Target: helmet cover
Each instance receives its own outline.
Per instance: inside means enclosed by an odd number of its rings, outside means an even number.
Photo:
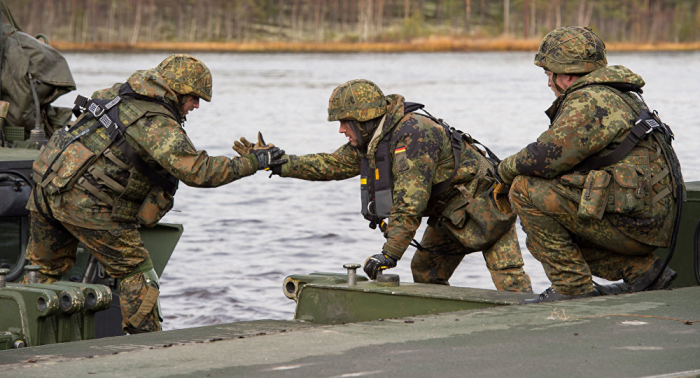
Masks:
[[[168,86],[175,92],[182,95],[194,95],[207,101],[211,101],[212,93],[212,76],[210,71],[206,65],[201,61],[188,54],[174,54],[163,60],[156,68],[163,78]]]
[[[585,74],[600,68],[607,66],[606,51],[605,44],[596,33],[587,27],[570,26],[558,28],[552,31],[545,36],[535,57],[535,64],[551,72],[558,74]]]

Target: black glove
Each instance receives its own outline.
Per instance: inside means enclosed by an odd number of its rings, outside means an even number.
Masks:
[[[364,272],[371,278],[369,279],[375,280],[377,276],[379,271],[391,268],[396,267],[397,263],[396,259],[383,253],[381,253],[369,257],[365,262],[364,268]]]
[[[256,157],[258,161],[258,170],[265,169],[272,167],[278,166],[287,162],[287,159],[280,159],[285,153],[285,151],[278,148],[280,147],[269,147],[271,148],[255,149],[252,152]]]
[[[275,175],[281,176],[282,172],[282,166],[284,163],[281,164],[273,166],[270,167],[271,174],[270,177],[274,174]],[[287,160],[288,159],[283,159],[283,162],[286,162]]]

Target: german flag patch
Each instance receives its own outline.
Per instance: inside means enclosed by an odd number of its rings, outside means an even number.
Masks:
[[[409,165],[406,151],[406,147],[400,147],[395,149],[394,154],[394,160],[397,165],[396,167],[399,172],[404,172],[409,170]]]

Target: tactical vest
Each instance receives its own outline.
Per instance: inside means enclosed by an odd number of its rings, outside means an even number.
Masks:
[[[652,218],[658,213],[654,210],[660,200],[669,195],[677,196],[676,187],[684,185],[677,157],[671,145],[673,135],[669,127],[659,119],[655,112],[651,112],[638,94],[639,87],[624,85],[604,85],[609,89],[622,98],[637,118],[626,139],[612,151],[602,156],[593,156],[586,159],[572,169],[573,173],[561,176],[554,190],[578,204],[578,217],[602,219],[605,213],[620,214],[640,218]],[[676,198],[679,202],[684,199]],[[663,180],[670,175],[670,179]]]
[[[392,159],[390,145],[392,132],[390,129],[378,144],[374,155],[376,167],[372,170],[369,159],[365,156],[361,158],[360,176],[361,184],[361,212],[364,218],[370,222],[370,227],[374,229],[378,225],[382,225],[382,220],[389,217],[393,204],[393,182]],[[472,139],[469,135],[450,126],[442,120],[434,117],[424,110],[422,104],[404,102],[404,115],[422,108],[426,115],[418,114],[427,117],[444,128],[446,133],[450,136],[455,166],[451,176],[447,179],[432,186],[430,203],[434,204],[439,197],[448,190],[459,168],[463,141],[478,151],[482,152],[473,144],[482,144]],[[479,173],[484,173],[489,169],[493,171],[494,164],[498,163],[498,158],[486,147],[482,145],[489,155],[489,157],[479,153],[480,163]],[[443,211],[438,209],[436,215]],[[447,201],[442,204],[446,205]]]
[[[116,97],[110,100],[98,99],[89,100],[81,96],[76,99],[76,108],[86,109],[74,123],[56,132],[35,162],[33,168],[33,178],[44,193],[50,195],[66,192],[77,186],[93,195],[112,208],[110,219],[116,222],[155,224],[171,207],[178,182],[172,175],[158,173],[139,157],[124,137],[125,129],[144,117],[163,116],[178,120],[176,110],[170,105],[148,97],[135,94],[128,84],[123,84]],[[161,199],[155,199],[165,211],[154,218],[143,220],[139,213],[144,206],[144,199],[160,194]],[[40,212],[43,207],[50,211],[48,204],[35,203]],[[106,188],[117,194],[110,197]]]

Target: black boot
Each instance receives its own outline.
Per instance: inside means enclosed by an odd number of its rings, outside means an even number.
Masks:
[[[628,284],[624,283],[614,283],[607,285],[603,285],[599,284],[594,281],[593,283],[596,290],[602,295],[615,295],[622,294],[630,292],[630,288]]]
[[[521,301],[520,304],[527,304],[545,302],[549,302],[563,300],[567,300],[584,298],[596,296],[599,296],[600,294],[597,290],[587,293],[576,295],[566,295],[558,292],[550,286],[536,298],[528,299]]]
[[[664,263],[661,259],[657,259],[649,270],[641,276],[630,285],[630,292],[635,292],[655,290],[661,290],[669,288],[673,280],[677,277],[677,273],[669,267],[667,266],[655,284],[650,287],[647,286],[654,280],[663,267]]]

